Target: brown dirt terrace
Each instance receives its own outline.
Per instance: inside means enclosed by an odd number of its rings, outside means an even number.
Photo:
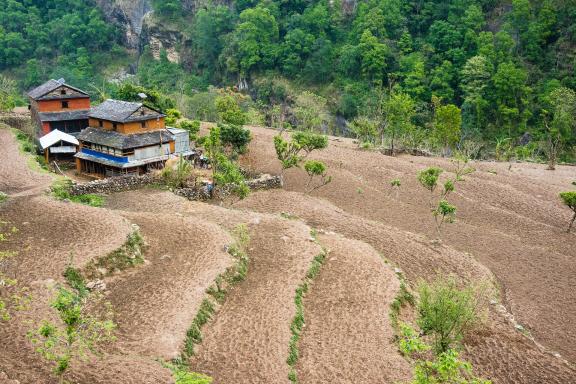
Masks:
[[[0,190],[9,194],[9,200],[0,206],[0,220],[7,221],[19,229],[0,249],[19,251],[5,272],[30,289],[34,299],[30,309],[15,313],[10,323],[0,323],[0,382],[19,379],[20,383],[56,383],[46,363],[35,353],[25,335],[31,324],[51,315],[48,303],[72,253],[74,264],[79,267],[118,248],[136,223],[148,244],[143,265],[105,278],[105,294],[112,304],[118,326],[117,340],[101,358],[72,366],[73,383],[174,383],[171,373],[157,361],[175,358],[182,350],[187,331],[211,282],[233,262],[225,248],[233,242],[230,232],[237,224],[247,224],[251,238],[248,250],[250,260],[247,278],[233,288],[215,316],[203,329],[203,341],[189,362],[191,370],[212,376],[216,384],[264,383],[289,383],[287,359],[295,292],[321,245],[330,252],[304,300],[306,322],[299,344],[300,354],[296,369],[300,383],[392,384],[411,380],[411,365],[397,351],[388,314],[390,305],[400,286],[394,269],[399,267],[412,285],[440,274],[453,274],[465,281],[497,280],[504,306],[538,343],[523,335],[493,307],[487,327],[466,340],[465,356],[473,363],[477,374],[499,383],[576,383],[576,327],[576,236],[563,233],[570,213],[557,200],[558,191],[572,189],[576,168],[563,166],[551,173],[541,165],[486,163],[472,164],[478,170],[457,187],[454,204],[458,207],[458,223],[447,226],[442,244],[433,243],[432,219],[424,206],[428,195],[417,185],[416,172],[434,164],[449,169],[448,160],[403,156],[391,159],[377,152],[359,151],[350,140],[332,138],[328,149],[314,156],[326,162],[335,181],[309,196],[303,193],[305,181],[300,170],[287,172],[285,190],[260,191],[230,207],[191,202],[165,191],[146,189],[107,196],[105,208],[93,208],[54,200],[44,193],[52,178],[30,170],[10,131],[0,129]],[[254,139],[244,163],[259,172],[279,173],[271,141],[276,131],[253,127]],[[400,177],[402,185],[398,198],[389,190],[389,180]],[[319,232],[318,245],[310,235],[313,227]]]

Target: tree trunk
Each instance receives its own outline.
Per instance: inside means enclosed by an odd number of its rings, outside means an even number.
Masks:
[[[576,211],[575,211],[573,216],[570,222],[569,226],[567,230],[567,233],[570,233],[573,225],[576,220]]]

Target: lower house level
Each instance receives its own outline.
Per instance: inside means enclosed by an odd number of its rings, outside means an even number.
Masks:
[[[58,130],[62,132],[75,135],[88,126],[88,110],[74,110],[76,111],[58,112],[52,112],[38,113],[37,116],[41,126],[41,135],[45,135],[55,130]]]
[[[86,128],[77,136],[81,146],[76,156],[76,166],[79,173],[98,178],[132,174],[142,174],[155,169],[161,169],[167,160],[175,156],[183,156],[187,158],[194,154],[190,147],[190,142],[188,132],[184,130],[173,128],[127,135],[111,131],[95,128]]]

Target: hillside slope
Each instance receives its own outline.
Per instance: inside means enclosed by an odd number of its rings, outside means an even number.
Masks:
[[[238,224],[247,224],[251,239],[247,248],[250,259],[247,278],[233,289],[212,320],[203,328],[203,340],[190,360],[190,369],[211,375],[220,383],[288,383],[290,324],[295,312],[294,294],[314,256],[324,247],[329,254],[304,299],[306,322],[300,341],[300,359],[295,367],[300,383],[341,383],[390,384],[411,379],[411,364],[400,355],[393,339],[387,311],[400,286],[394,268],[400,268],[412,286],[440,275],[452,274],[467,282],[498,281],[502,302],[538,343],[523,335],[493,304],[485,328],[465,339],[465,355],[474,365],[476,373],[498,384],[569,384],[576,375],[574,345],[574,260],[573,236],[563,232],[569,214],[556,199],[557,192],[569,188],[575,174],[571,166],[548,173],[541,164],[523,164],[473,163],[477,170],[458,186],[455,202],[458,208],[458,223],[447,226],[442,244],[433,241],[432,219],[426,207],[426,193],[416,184],[416,171],[433,164],[450,169],[448,160],[405,156],[391,158],[374,151],[361,151],[349,140],[331,138],[329,149],[314,156],[327,162],[335,181],[310,195],[302,193],[305,181],[300,170],[288,171],[284,190],[259,191],[230,207],[188,201],[167,191],[146,189],[109,195],[105,209],[55,201],[41,192],[48,184],[45,178],[15,167],[26,160],[8,131],[0,130],[3,147],[14,149],[0,152],[0,185],[11,186],[8,201],[0,205],[0,218],[20,229],[0,249],[20,251],[5,272],[31,288],[34,299],[30,310],[15,313],[12,320],[0,326],[0,371],[21,382],[55,383],[49,366],[36,354],[25,335],[31,324],[51,315],[48,303],[53,294],[53,282],[63,282],[62,272],[72,251],[78,268],[118,247],[136,222],[149,246],[142,266],[105,278],[105,294],[111,301],[119,327],[117,341],[108,347],[102,359],[72,365],[72,380],[79,383],[174,383],[174,378],[157,360],[170,359],[182,351],[187,329],[212,279],[231,264],[226,250],[232,239],[229,233]],[[252,128],[254,139],[244,162],[259,171],[278,172],[272,145],[273,129]],[[388,188],[390,178],[400,178],[403,185],[397,198]],[[317,241],[310,236],[313,227],[319,235]]]

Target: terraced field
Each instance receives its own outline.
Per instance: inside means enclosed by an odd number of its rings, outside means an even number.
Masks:
[[[328,163],[334,182],[310,195],[303,193],[304,181],[299,170],[287,172],[285,189],[256,192],[231,206],[191,202],[166,191],[147,189],[108,195],[104,209],[56,201],[43,192],[51,183],[51,176],[30,171],[10,132],[0,129],[0,188],[11,196],[0,207],[0,218],[19,230],[0,246],[0,250],[18,250],[18,254],[6,267],[6,273],[30,288],[34,298],[30,309],[15,313],[11,321],[0,325],[0,380],[18,380],[22,383],[54,383],[49,366],[37,356],[25,335],[32,322],[52,315],[47,303],[71,258],[79,269],[121,246],[136,223],[147,244],[142,265],[104,278],[106,296],[113,306],[118,327],[117,338],[101,358],[72,366],[74,383],[174,383],[171,372],[159,362],[178,357],[184,348],[187,331],[214,280],[235,262],[227,250],[234,241],[232,231],[238,224],[246,224],[250,236],[247,278],[232,288],[209,322],[202,327],[202,341],[187,362],[191,370],[212,376],[215,383],[288,383],[291,324],[296,312],[295,295],[315,257],[325,249],[327,256],[303,298],[305,323],[298,344],[298,358],[293,370],[300,383],[399,383],[411,380],[412,364],[400,355],[394,340],[388,311],[401,286],[396,272],[401,271],[411,285],[450,273],[467,282],[492,281],[499,285],[502,303],[534,337],[536,342],[521,334],[493,305],[486,328],[465,340],[465,357],[473,363],[477,374],[499,383],[574,383],[576,303],[574,235],[562,233],[569,215],[556,198],[558,191],[570,189],[576,169],[562,166],[552,174],[539,165],[486,163],[473,164],[478,170],[459,185],[454,201],[458,208],[458,223],[448,226],[442,243],[432,241],[433,225],[425,204],[427,196],[414,179],[417,171],[431,165],[450,167],[448,160],[408,157],[388,158],[376,152],[358,151],[350,140],[332,138],[329,149],[315,155]],[[275,173],[279,171],[271,143],[274,131],[254,127],[250,155],[243,160],[257,171]],[[388,189],[389,179],[399,178],[403,181],[398,197]]]

